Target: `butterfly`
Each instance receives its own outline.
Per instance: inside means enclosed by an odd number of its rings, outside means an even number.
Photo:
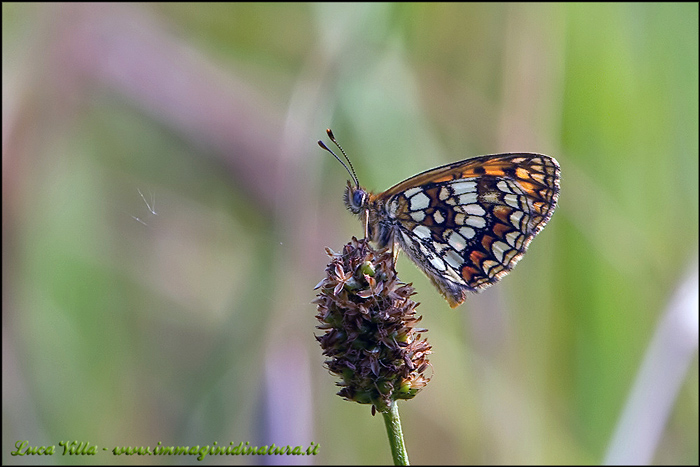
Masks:
[[[424,272],[453,308],[464,302],[470,292],[477,292],[497,282],[508,273],[522,257],[533,238],[542,230],[553,214],[559,196],[560,166],[554,158],[537,153],[509,153],[480,156],[448,164],[425,171],[399,183],[383,192],[374,194],[361,187],[351,162],[329,128],[326,133],[344,155],[350,168],[320,140],[318,144],[333,155],[346,169],[353,180],[347,184],[344,199],[347,209],[363,219],[366,236],[381,250],[399,247]]]

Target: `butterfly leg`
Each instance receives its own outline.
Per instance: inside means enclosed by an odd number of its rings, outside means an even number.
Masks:
[[[364,213],[364,217],[363,221],[364,227],[364,238],[370,241],[368,232],[369,216],[369,210],[365,210]]]

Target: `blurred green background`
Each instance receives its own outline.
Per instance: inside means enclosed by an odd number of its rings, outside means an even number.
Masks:
[[[346,171],[315,144],[330,126],[352,159],[363,186],[378,192],[425,169],[485,153],[529,151],[553,155],[562,165],[560,205],[517,268],[501,282],[453,311],[417,268],[402,256],[397,269],[404,280],[414,283],[432,350],[433,379],[418,397],[400,405],[410,460],[418,464],[602,463],[608,461],[698,464],[697,266],[698,233],[698,4],[2,4],[3,210],[3,463],[184,463],[194,458],[89,456],[11,457],[17,440],[44,446],[72,439],[100,446],[210,445],[321,444],[316,457],[292,458],[218,457],[203,462],[245,464],[277,462],[367,464],[392,462],[382,419],[363,406],[340,399],[315,339],[314,289],[328,261],[324,246],[339,250],[362,226],[342,205]],[[672,314],[673,295],[685,281],[691,289],[690,312],[655,349],[676,376],[641,369]],[[636,406],[633,387],[652,396]],[[647,428],[657,436],[643,441],[634,436]],[[632,429],[620,422],[624,409],[633,418]]]

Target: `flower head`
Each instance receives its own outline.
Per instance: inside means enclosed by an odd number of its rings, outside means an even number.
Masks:
[[[326,332],[316,337],[328,359],[324,362],[330,372],[341,377],[339,395],[347,400],[373,405],[379,411],[386,412],[395,400],[413,398],[430,380],[423,374],[429,365],[427,358],[431,348],[426,339],[421,340],[421,333],[428,330],[414,327],[422,319],[414,314],[418,304],[409,298],[415,293],[413,287],[398,280],[391,251],[377,252],[364,240],[353,238],[339,254],[326,249],[332,260],[326,269],[326,277],[317,287],[320,291],[314,302],[317,306],[318,329]]]

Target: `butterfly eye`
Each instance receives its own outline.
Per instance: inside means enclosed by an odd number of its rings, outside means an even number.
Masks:
[[[359,208],[363,206],[366,196],[366,194],[363,190],[359,189],[358,189],[354,191],[353,196],[353,204]]]
[[[346,190],[345,197],[345,202],[346,206],[349,210],[355,214],[359,214],[363,210],[365,206],[367,197],[367,193],[361,188],[352,185],[348,185]]]

